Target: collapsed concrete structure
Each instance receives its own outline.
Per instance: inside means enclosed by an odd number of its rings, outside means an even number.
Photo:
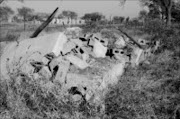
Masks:
[[[1,75],[5,79],[9,78],[9,74],[17,70],[17,69],[27,74],[37,80],[42,76],[46,78],[48,82],[59,83],[62,87],[62,93],[80,97],[79,100],[83,99],[87,101],[101,101],[101,95],[106,89],[109,84],[116,84],[119,79],[118,77],[122,75],[126,67],[129,63],[133,66],[137,66],[147,58],[152,51],[150,47],[143,49],[136,46],[131,46],[132,51],[128,53],[127,49],[129,40],[128,41],[124,40],[124,36],[120,36],[115,43],[115,48],[108,48],[108,40],[103,38],[100,33],[80,36],[82,30],[79,28],[70,28],[64,32],[51,34],[42,36],[36,38],[32,38],[20,41],[19,43],[15,42],[10,43],[4,50],[4,52],[1,57]],[[136,42],[142,45],[147,46],[146,41],[142,39]]]

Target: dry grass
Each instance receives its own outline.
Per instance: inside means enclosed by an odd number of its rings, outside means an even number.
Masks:
[[[105,111],[103,112],[100,111],[100,107],[95,104],[91,104],[84,101],[80,103],[75,103],[71,101],[70,97],[66,96],[63,98],[60,89],[61,85],[57,84],[47,83],[43,77],[38,80],[34,80],[32,77],[28,77],[27,74],[17,71],[16,73],[10,74],[12,78],[9,80],[0,80],[0,118],[3,119],[88,119],[86,118],[95,119],[93,118],[101,119],[99,118],[106,119],[179,119],[180,113],[180,54],[180,49],[179,45],[180,37],[180,32],[176,27],[166,28],[162,25],[159,29],[155,26],[149,25],[147,23],[145,29],[140,29],[135,32],[132,32],[132,35],[152,34],[156,33],[161,40],[162,44],[159,50],[153,57],[149,59],[150,64],[143,63],[138,67],[134,68],[130,67],[127,68],[124,75],[121,77],[119,82],[114,86],[109,86],[109,91],[105,97]],[[83,32],[94,31],[92,32],[99,31],[103,28],[97,26],[93,28],[90,26],[83,26],[87,29]],[[59,28],[53,29],[53,28],[49,31],[60,30]],[[113,28],[108,27],[105,29],[110,29],[111,32]],[[113,35],[109,32],[111,38],[113,39]],[[129,30],[130,33],[133,30]],[[105,33],[106,35],[109,33]]]

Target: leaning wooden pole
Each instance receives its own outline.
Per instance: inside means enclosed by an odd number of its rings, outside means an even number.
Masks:
[[[135,38],[133,38],[124,31],[119,28],[116,28],[127,37],[132,41],[134,42],[132,43],[134,43],[141,49],[145,49],[135,40],[133,39]]]
[[[58,10],[58,7],[57,7],[52,14],[48,17],[46,21],[40,25],[37,29],[30,37],[30,38],[34,38],[37,37],[40,32],[52,21],[54,17]]]
[[[5,0],[0,0],[0,5],[3,1]]]

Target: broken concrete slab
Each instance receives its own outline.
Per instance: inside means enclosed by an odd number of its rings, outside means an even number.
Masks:
[[[97,90],[98,84],[96,80],[89,79],[87,76],[79,74],[72,73],[68,73],[66,79],[66,84],[64,86],[64,90],[67,90],[73,88],[71,87],[76,87],[81,89],[78,91],[81,91],[81,94],[85,95],[87,91],[88,92],[90,91],[93,92],[91,91],[95,92],[96,88]],[[83,90],[80,90],[82,89],[83,87]]]
[[[82,96],[77,94],[76,94],[72,96],[72,100],[75,102],[80,101],[82,100]]]
[[[49,65],[47,64],[51,61],[45,57],[42,58],[42,63],[45,65]]]
[[[74,54],[78,56],[79,58],[86,62],[89,58],[89,53],[87,51],[87,47],[82,47],[76,46],[73,50]]]
[[[103,80],[100,87],[101,87],[101,90],[106,89],[108,85],[113,85],[117,83],[119,79],[118,80],[118,76],[121,76],[124,72],[126,61],[121,61],[120,63],[114,64],[108,72],[109,73],[107,73],[103,76]]]
[[[125,43],[124,37],[120,36],[118,36],[120,37],[116,40],[115,45],[117,48],[124,48],[126,45],[126,41]]]
[[[94,42],[93,51],[96,57],[99,58],[101,57],[104,58],[106,57],[107,47],[103,46],[98,40],[94,39]]]
[[[144,39],[140,38],[139,37],[138,42],[139,44],[143,46],[145,46],[149,44],[150,42]]]
[[[42,75],[44,80],[45,79],[47,81],[49,81],[52,76],[52,74],[48,67],[47,66],[43,66],[38,73],[41,77]]]
[[[79,39],[71,39],[70,41],[74,43],[80,47],[82,47],[84,45],[82,41]]]
[[[89,67],[89,64],[88,64],[84,61],[81,59],[71,54],[70,54],[66,56],[66,59],[70,61],[70,62],[76,66],[81,69],[85,69],[85,68]]]
[[[7,45],[6,48],[5,52],[2,54],[1,59],[2,63],[0,63],[5,65],[1,65],[1,69],[2,69],[5,75],[7,74],[6,63],[5,63],[8,58],[8,60],[9,64],[13,64],[13,62],[17,62],[18,63],[21,57],[21,61],[22,62],[18,64],[25,63],[28,59],[32,59],[36,61],[42,61],[42,59],[45,55],[49,53],[53,53],[55,56],[59,56],[60,54],[60,52],[63,48],[64,43],[66,43],[67,39],[67,37],[62,33],[52,33],[54,34],[49,34],[44,36],[40,36],[36,38],[27,39],[20,41],[18,45],[17,44],[16,42],[13,42]]]
[[[68,41],[69,42],[65,43],[62,51],[62,54],[65,55],[68,53],[70,53],[72,50],[73,49],[76,47],[76,44],[72,42]]]
[[[131,63],[133,67],[136,66],[138,66],[141,61],[140,59],[142,55],[144,52],[144,50],[139,48],[134,48],[133,51],[132,56]]]
[[[57,81],[63,84],[65,83],[65,78],[70,66],[70,62],[68,61],[67,61],[61,57],[59,57],[54,59],[49,63],[49,66],[52,74],[52,76],[51,80],[53,81]]]
[[[102,38],[104,39],[100,39],[100,43],[104,45],[103,46],[107,47],[108,45],[108,39],[106,38]]]
[[[115,59],[120,60],[122,60],[122,58],[125,54],[124,50],[122,49],[113,49],[113,52]]]

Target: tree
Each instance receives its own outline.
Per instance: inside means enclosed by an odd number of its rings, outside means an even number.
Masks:
[[[78,16],[76,12],[71,12],[70,17],[72,19],[77,19],[77,15]]]
[[[62,14],[62,13],[58,15],[59,20],[60,19],[63,19],[64,17]]]
[[[153,5],[159,8],[160,13],[161,11],[162,17],[165,13],[166,19],[166,23],[168,26],[172,24],[171,23],[172,15],[171,17],[172,7],[174,0],[140,0],[143,4],[149,7]],[[124,4],[126,0],[120,0],[123,1]]]
[[[172,17],[171,15],[172,11],[172,8],[174,0],[141,0],[142,3],[150,8],[155,7],[156,7],[156,11],[159,11],[162,16],[162,19],[164,15],[165,16],[166,22],[166,23],[168,26],[171,25],[171,21]]]
[[[86,14],[81,18],[87,21],[94,21],[92,22],[96,21],[99,21],[103,19],[104,18],[106,17],[100,13],[96,12],[92,13],[88,13]]]
[[[173,3],[172,12],[172,17],[174,20],[175,21],[179,21],[180,23],[180,0],[178,3],[174,4]]]
[[[24,7],[20,8],[17,9],[18,13],[19,16],[23,17],[24,25],[24,31],[25,29],[25,23],[27,20],[32,14],[34,10],[30,8]]]
[[[146,10],[141,10],[139,13],[139,19],[143,19],[147,17],[148,13]]]
[[[68,18],[68,22],[71,18],[71,22],[72,20],[73,19],[77,19],[77,15],[78,16],[76,12],[70,11],[63,11],[58,17],[64,18]]]
[[[148,12],[146,10],[142,10],[139,12],[139,16],[138,16],[141,21],[142,19],[143,23],[144,23],[148,17]]]
[[[0,0],[0,4],[4,2],[4,1],[8,1],[6,0]],[[24,0],[18,0],[16,1],[24,2]]]
[[[10,7],[6,6],[2,7],[0,7],[0,21],[5,20],[7,20],[11,14],[14,14],[14,12]]]
[[[130,18],[128,16],[125,20],[126,23],[128,23]]]
[[[126,19],[124,17],[120,16],[114,16],[113,18],[113,22],[117,23],[121,23]]]

